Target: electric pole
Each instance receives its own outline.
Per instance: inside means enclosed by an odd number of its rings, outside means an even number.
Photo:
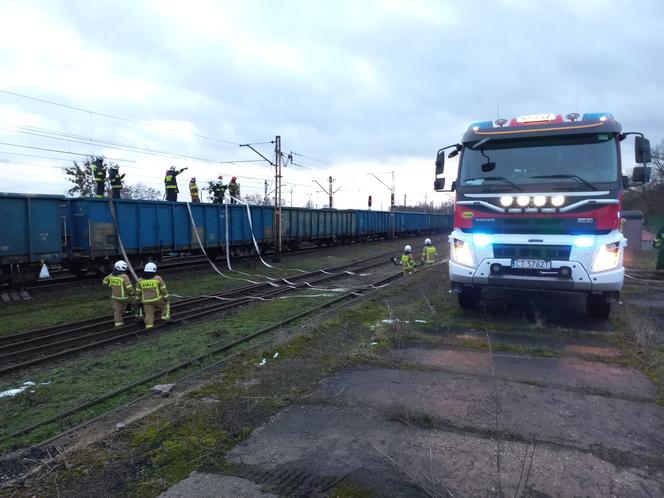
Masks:
[[[275,213],[274,228],[276,233],[274,234],[275,258],[275,262],[280,260],[282,236],[281,229],[282,214],[281,209],[281,177],[281,137],[276,135],[275,140]]]
[[[333,191],[333,184],[336,180],[329,176],[328,180],[329,188],[327,189],[321,185],[317,180],[311,180],[315,183],[328,195],[329,205],[328,204],[329,209],[333,209],[333,195],[341,189],[340,187]]]
[[[264,205],[267,205],[268,199],[268,180],[265,180],[264,183]]]
[[[281,136],[276,136],[274,141],[269,143],[274,143],[275,147],[275,158],[273,162],[252,146],[260,144],[240,144],[240,147],[248,147],[275,168],[275,194],[274,198],[275,204],[273,228],[274,261],[279,261],[282,247],[281,221],[282,217],[281,209],[282,197],[281,188],[282,186],[281,181],[282,177],[281,172]],[[267,199],[267,180],[265,183],[265,195]]]
[[[406,198],[407,200],[407,195],[408,194],[404,193],[404,204],[403,202],[404,207],[405,207],[407,203]]]

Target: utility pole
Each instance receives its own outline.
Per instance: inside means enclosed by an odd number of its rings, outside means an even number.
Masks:
[[[281,253],[282,232],[281,225],[282,218],[281,205],[281,177],[281,137],[276,135],[275,140],[275,217],[274,228],[276,232],[274,235],[275,257],[275,261],[279,261]]]
[[[268,180],[265,180],[264,183],[264,204],[267,205],[268,199]]]
[[[404,202],[403,204],[405,208],[406,206],[407,202],[406,198],[407,200],[407,195],[408,194],[404,193]]]
[[[291,186],[290,189],[290,207],[293,207],[293,186]]]
[[[387,188],[390,190],[390,209],[394,211],[395,201],[395,173],[393,170],[391,173],[392,177],[391,186],[386,183],[382,180],[376,175],[372,173],[368,173],[375,178]],[[382,206],[381,209],[382,211]]]
[[[329,188],[327,189],[321,185],[317,180],[311,180],[315,183],[328,195],[329,205],[328,204],[329,209],[333,209],[333,195],[340,190],[341,186],[335,190],[333,190],[333,184],[336,180],[329,176],[328,180],[329,184]]]
[[[275,158],[273,162],[252,146],[257,144],[240,144],[240,147],[248,147],[275,168],[275,194],[274,198],[275,204],[273,228],[274,261],[279,261],[282,247],[281,221],[282,217],[281,207],[282,199],[281,187],[282,187],[281,181],[282,177],[281,172],[281,136],[276,136],[274,141],[269,143],[274,143],[275,147]],[[265,195],[267,199],[267,180],[265,183]]]

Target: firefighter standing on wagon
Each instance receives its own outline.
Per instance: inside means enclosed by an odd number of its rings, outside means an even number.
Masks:
[[[109,169],[109,179],[111,187],[113,199],[121,199],[121,191],[123,187],[123,181],[122,181],[126,174],[119,175],[119,166],[116,164],[112,164]]]
[[[102,157],[98,157],[90,164],[91,171],[95,184],[95,199],[103,199],[104,195],[106,175],[106,167],[104,164]]]
[[[240,196],[240,186],[237,182],[237,177],[233,176],[230,182],[227,187],[229,191],[230,199],[231,204],[235,204]]]
[[[146,329],[151,329],[154,325],[155,311],[161,311],[161,320],[170,320],[170,310],[169,295],[164,281],[161,276],[156,275],[157,269],[156,264],[150,262],[145,265],[143,275],[138,281],[136,290],[138,298],[143,307],[145,326]]]
[[[173,202],[177,201],[177,196],[179,191],[176,176],[189,168],[186,167],[179,170],[176,170],[175,166],[171,166],[166,172],[164,179],[165,188],[166,192],[166,200]]]
[[[110,287],[112,292],[111,296],[114,315],[114,321],[115,327],[121,327],[124,323],[123,317],[128,306],[134,298],[134,288],[126,272],[128,265],[123,259],[115,263],[113,272],[104,278],[102,282]]]
[[[192,177],[190,180],[189,185],[189,189],[192,203],[200,203],[199,190],[199,189],[196,182],[196,178]]]

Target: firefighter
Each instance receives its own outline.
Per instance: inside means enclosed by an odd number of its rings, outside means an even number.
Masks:
[[[430,238],[425,238],[425,245],[422,252],[421,260],[422,264],[431,264],[435,263],[435,260],[437,255],[437,251]]]
[[[123,187],[123,181],[122,181],[126,174],[119,175],[119,166],[116,164],[112,164],[109,169],[109,179],[112,191],[112,199],[121,199],[121,191]]]
[[[200,203],[199,192],[195,176],[190,179],[189,185],[189,189],[192,203]]]
[[[94,181],[96,186],[95,191],[95,199],[103,199],[104,195],[106,175],[106,167],[103,161],[103,157],[98,157],[91,163],[91,170]]]
[[[166,200],[173,202],[177,201],[177,196],[179,192],[176,176],[189,168],[186,167],[179,170],[176,170],[175,166],[171,166],[166,172],[165,176],[164,181],[166,192]]]
[[[103,284],[108,285],[111,289],[111,296],[114,315],[114,321],[115,327],[120,327],[125,324],[123,318],[128,306],[133,300],[135,294],[133,286],[126,272],[128,267],[126,261],[120,260],[115,263],[113,272],[103,279]]]
[[[240,197],[240,186],[237,182],[237,177],[233,176],[230,182],[227,187],[229,191],[229,194],[231,198],[230,200],[231,204],[235,204],[237,202],[236,199]]]
[[[403,268],[403,272],[404,276],[412,274],[415,268],[415,263],[411,254],[412,250],[411,245],[406,245],[404,248],[402,257],[401,258],[401,263]]]
[[[210,190],[213,203],[218,204],[223,204],[226,190],[229,188],[229,185],[223,185],[223,176],[220,175],[215,183],[210,182]]]
[[[138,298],[143,306],[145,325],[145,329],[151,329],[154,325],[155,311],[161,311],[161,320],[170,320],[170,310],[169,295],[164,281],[161,276],[156,275],[157,265],[151,262],[145,265],[143,275],[138,281],[136,290]]]
[[[653,245],[658,251],[658,255],[656,265],[656,270],[664,270],[664,224],[659,230],[657,236],[653,241]]]

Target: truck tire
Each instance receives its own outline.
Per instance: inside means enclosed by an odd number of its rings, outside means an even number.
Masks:
[[[593,318],[605,320],[607,319],[610,313],[611,307],[611,303],[607,302],[603,294],[588,294],[586,302],[586,311],[588,315]]]
[[[464,286],[461,291],[457,294],[460,307],[466,309],[470,309],[477,308],[479,305],[481,297],[481,289],[479,288]]]

